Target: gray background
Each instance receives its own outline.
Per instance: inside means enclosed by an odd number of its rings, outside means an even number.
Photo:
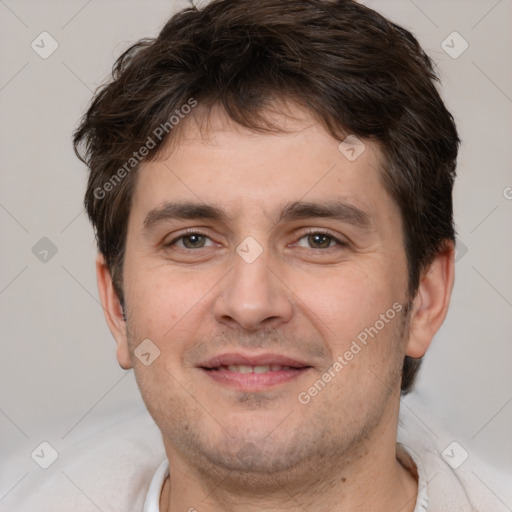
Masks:
[[[155,36],[171,13],[186,2],[162,1],[54,1],[0,0],[0,130],[1,172],[0,205],[1,246],[0,297],[2,335],[0,349],[0,462],[0,496],[0,500],[30,472],[40,471],[29,455],[41,441],[48,441],[58,451],[99,430],[144,409],[132,372],[120,369],[115,358],[115,345],[105,323],[96,288],[94,236],[82,206],[87,172],[71,150],[71,133],[97,86],[105,80],[117,55],[140,37]],[[448,1],[371,0],[363,2],[413,31],[440,69],[443,97],[457,121],[462,141],[454,199],[459,242],[455,286],[449,315],[426,357],[416,390],[405,402],[445,446],[455,439],[477,464],[471,467],[475,485],[496,498],[496,511],[512,509],[512,491],[505,486],[504,471],[511,472],[512,362],[512,192],[511,151],[512,131],[511,0]],[[49,32],[59,45],[54,54],[43,60],[30,46],[43,30]],[[470,45],[457,59],[447,54],[440,45],[455,30]],[[37,253],[43,237],[50,239],[57,249],[56,255]],[[461,51],[462,39],[451,36],[446,40],[453,52]]]

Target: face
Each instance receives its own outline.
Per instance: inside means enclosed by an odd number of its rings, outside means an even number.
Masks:
[[[365,141],[365,151],[354,160],[316,121],[298,108],[295,121],[275,115],[275,121],[285,123],[288,133],[257,135],[231,123],[218,110],[211,115],[208,136],[203,138],[195,122],[187,123],[176,147],[156,161],[144,164],[139,171],[129,220],[123,276],[127,319],[127,338],[119,341],[118,357],[133,366],[142,397],[163,434],[167,452],[202,465],[232,470],[275,471],[332,456],[349,455],[362,441],[389,424],[398,404],[401,365],[406,349],[404,328],[407,276],[400,212],[381,184],[381,155],[373,142]]]

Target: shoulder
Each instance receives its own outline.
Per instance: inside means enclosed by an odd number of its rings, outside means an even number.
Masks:
[[[56,512],[73,510],[77,512],[94,509],[124,512],[142,510],[147,491],[156,469],[166,457],[160,432],[147,412],[135,416],[112,425],[60,451],[57,460],[47,469],[33,468],[2,502],[7,507],[18,512],[48,511]]]
[[[487,472],[497,476],[497,471],[491,468],[474,453],[470,453],[465,441],[457,440],[447,432],[443,431],[436,419],[429,416],[425,410],[419,409],[416,403],[402,399],[401,403],[397,441],[409,453],[417,467],[420,491],[424,486],[428,500],[428,512],[451,512],[455,510],[459,512],[496,512],[504,505],[498,501],[497,495],[493,493],[478,480],[478,475]]]

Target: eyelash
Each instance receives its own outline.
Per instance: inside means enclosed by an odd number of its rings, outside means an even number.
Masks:
[[[340,240],[328,231],[315,229],[311,229],[300,236],[298,240],[310,235],[320,235],[325,236],[331,239],[331,241],[335,242],[341,247],[347,247],[348,243],[344,241]],[[186,231],[179,236],[175,238],[170,242],[164,245],[167,248],[172,247],[178,241],[191,235],[199,235],[206,238],[211,239],[206,233],[193,229]],[[186,248],[178,248],[185,251],[196,251],[200,249],[205,249],[205,247],[199,247],[198,249]],[[317,249],[319,250],[326,251],[335,247],[329,247],[322,249]]]

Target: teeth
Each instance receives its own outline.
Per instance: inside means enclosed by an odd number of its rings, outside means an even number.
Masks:
[[[236,371],[243,374],[252,373],[253,371],[253,367],[246,365],[232,365],[227,368],[231,371]]]
[[[262,373],[269,372],[270,370],[270,366],[268,365],[264,365],[266,366],[256,366],[253,368],[253,372],[256,373]]]
[[[265,373],[271,371],[275,371],[286,370],[290,368],[290,367],[278,365],[272,364],[274,365],[261,365],[257,366],[239,365],[233,365],[223,366],[218,369],[223,370],[227,370],[231,372],[248,373]]]

